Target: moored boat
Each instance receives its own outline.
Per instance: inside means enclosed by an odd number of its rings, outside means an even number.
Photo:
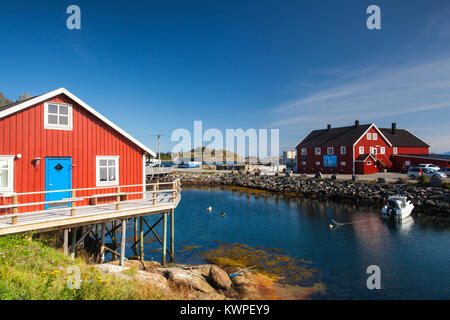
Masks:
[[[414,205],[408,200],[406,196],[398,195],[389,197],[386,205],[382,209],[382,216],[388,218],[393,218],[397,220],[403,219],[409,216],[414,208]]]

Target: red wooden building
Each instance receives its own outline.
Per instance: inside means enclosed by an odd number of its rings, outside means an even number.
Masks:
[[[397,129],[394,122],[390,128],[379,128],[374,124],[366,124],[360,125],[358,121],[352,126],[333,128],[329,124],[327,129],[313,131],[297,145],[297,172],[312,173],[320,172],[325,173],[368,174],[393,169],[393,156],[407,154],[428,155],[430,146],[407,130],[403,129]]]
[[[36,193],[42,191],[105,187],[95,192],[108,194],[118,186],[130,186],[126,192],[142,192],[145,188],[145,164],[146,156],[155,156],[154,152],[138,141],[66,89],[61,88],[51,92],[17,103],[0,107],[0,204],[9,204],[14,193],[34,193],[29,195],[23,195],[20,202],[36,203],[42,201],[55,201],[70,197],[70,192]],[[67,203],[57,203],[50,205],[40,205],[20,208],[18,212],[42,210],[52,207],[67,206]],[[142,198],[142,194],[135,194],[134,199]],[[108,202],[108,197],[98,200]]]

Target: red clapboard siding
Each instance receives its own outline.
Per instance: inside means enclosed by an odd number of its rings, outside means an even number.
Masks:
[[[96,156],[119,156],[119,185],[130,185],[143,184],[143,166],[142,159],[144,152],[141,148],[80,106],[65,95],[62,94],[46,101],[70,103],[73,107],[73,131],[44,129],[44,102],[38,104],[4,118],[0,119],[0,155],[13,155],[22,154],[22,158],[14,160],[14,191],[17,193],[45,191],[45,157],[71,157],[74,165],[72,172],[72,189],[96,187]],[[45,201],[44,195],[19,196],[19,203]],[[43,210],[44,206],[22,208],[19,212]],[[142,191],[142,186],[123,190],[127,192]],[[34,166],[31,161],[37,157],[42,159],[39,165]],[[116,187],[112,187],[97,193],[109,193],[114,192]],[[0,204],[9,203],[11,199],[6,199],[0,196]],[[92,191],[78,192],[77,196],[92,194]],[[88,200],[83,203],[78,201],[77,205],[88,204]],[[143,196],[136,195],[131,198],[136,199]]]

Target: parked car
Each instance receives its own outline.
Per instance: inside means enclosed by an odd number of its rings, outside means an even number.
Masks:
[[[433,170],[437,171],[441,169],[441,168],[433,164],[419,164],[419,167],[424,168],[432,169]]]
[[[443,168],[438,171],[444,173],[448,176],[450,175],[450,167],[445,167],[447,168]]]
[[[434,176],[438,177],[439,178],[443,179],[447,178],[447,175],[445,173],[429,168],[422,168],[422,171],[424,175],[430,178]]]
[[[415,179],[419,178],[423,173],[423,171],[421,167],[410,167],[407,174],[408,178]]]
[[[408,172],[411,167],[410,165],[404,165],[401,170],[401,173],[405,174],[408,173]]]

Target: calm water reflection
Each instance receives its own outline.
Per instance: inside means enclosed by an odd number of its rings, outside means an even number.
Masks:
[[[329,299],[349,298],[370,299],[414,298],[429,299],[450,299],[450,223],[434,223],[417,217],[404,224],[383,221],[373,209],[351,205],[300,199],[286,199],[280,196],[272,197],[262,194],[251,194],[210,188],[206,190],[183,190],[182,200],[176,212],[176,261],[182,263],[203,263],[200,252],[217,247],[219,241],[230,243],[243,243],[252,247],[278,248],[295,257],[312,261],[313,267],[320,270],[320,277],[327,287],[327,295],[314,298]],[[380,266],[382,275],[382,290],[367,290],[366,285],[366,267],[374,264]],[[147,259],[153,256],[157,260],[161,259],[155,252],[161,249],[155,242],[146,247]],[[328,227],[332,219],[341,222],[354,222],[332,230]],[[210,205],[213,209],[210,214],[205,211]],[[226,216],[221,218],[220,211],[226,211]],[[195,246],[192,250],[188,246]]]

